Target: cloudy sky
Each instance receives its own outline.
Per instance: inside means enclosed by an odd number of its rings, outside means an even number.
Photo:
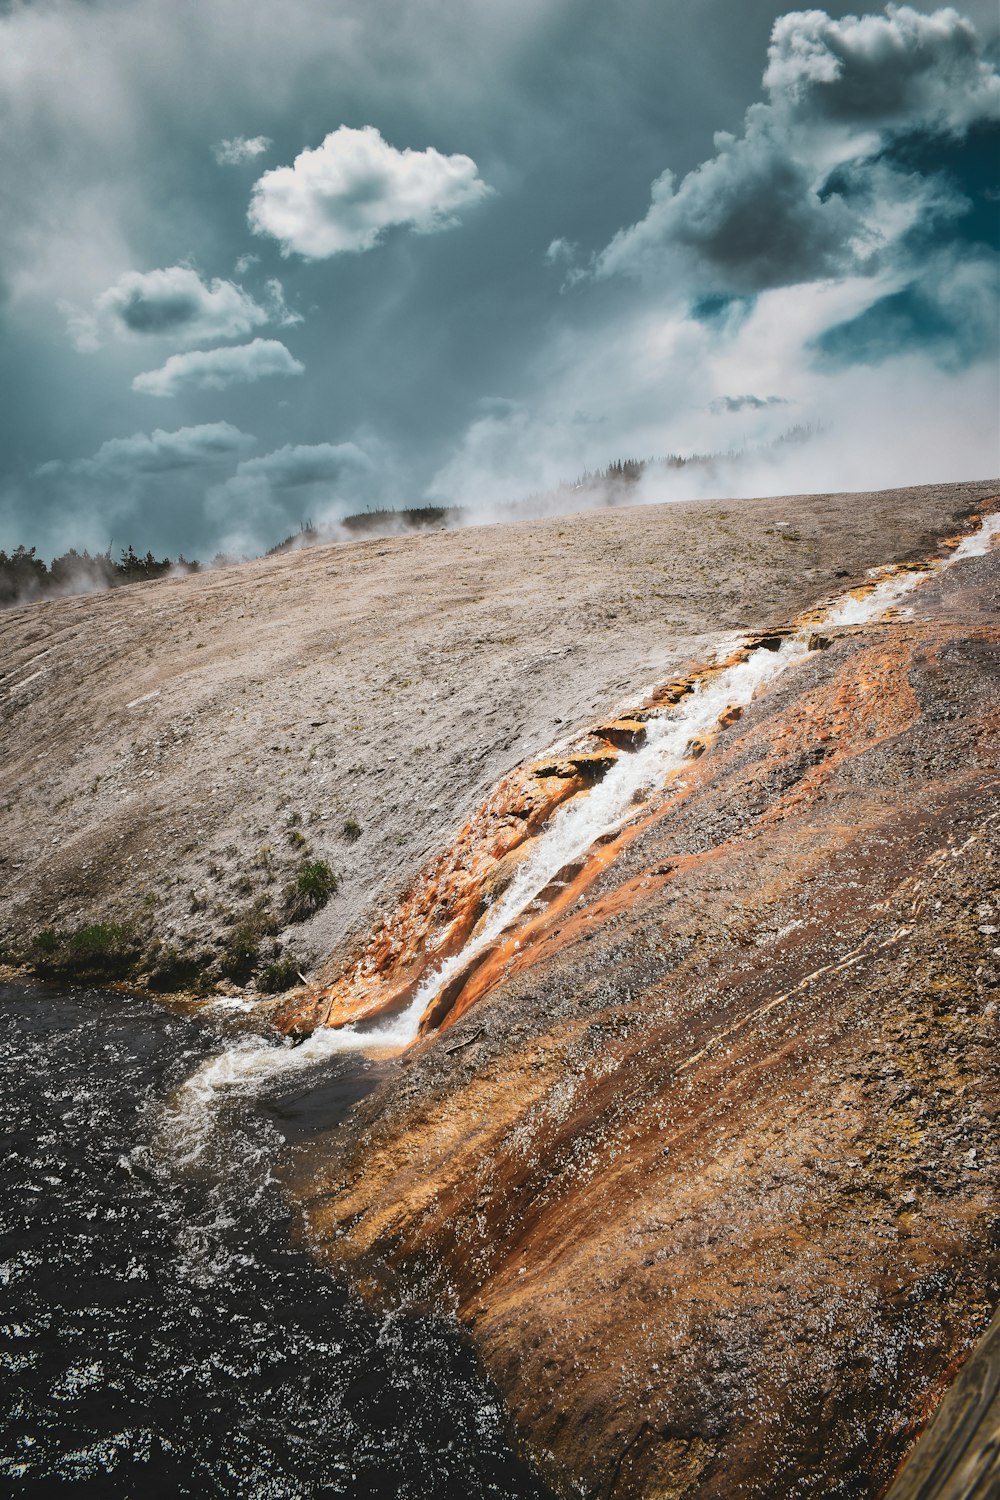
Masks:
[[[1000,87],[995,3],[790,11],[752,0],[266,0],[0,0],[0,546],[121,546],[191,554],[263,549],[297,526],[372,506],[446,502],[491,508],[620,457],[742,449],[745,459],[707,480],[678,475],[672,494],[706,481],[742,493],[851,488],[996,474]],[[772,445],[789,428],[807,426],[810,441]]]

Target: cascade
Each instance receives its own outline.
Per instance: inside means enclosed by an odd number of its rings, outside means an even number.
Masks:
[[[355,1024],[320,1025],[300,1044],[246,1035],[216,1057],[202,1064],[177,1092],[170,1125],[174,1149],[181,1161],[197,1161],[211,1136],[218,1102],[230,1092],[254,1092],[289,1073],[306,1070],[333,1056],[353,1052],[397,1052],[411,1045],[420,1033],[421,1023],[445,987],[536,909],[536,903],[565,869],[635,816],[637,804],[682,771],[706,736],[716,731],[723,716],[746,707],[761,692],[811,655],[816,633],[864,625],[898,615],[906,597],[926,579],[967,558],[986,553],[1000,531],[999,513],[988,516],[945,557],[922,564],[872,570],[867,582],[810,613],[788,631],[761,638],[765,642],[732,653],[722,665],[708,668],[676,704],[647,714],[642,744],[619,755],[600,781],[560,806],[532,841],[508,886],[486,911],[461,948],[425,972],[406,1006],[395,1014]]]

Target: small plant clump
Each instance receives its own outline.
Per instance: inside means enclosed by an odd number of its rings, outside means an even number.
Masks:
[[[210,952],[182,951],[172,944],[155,942],[145,957],[145,981],[151,989],[160,992],[202,992],[205,987],[205,972],[213,959]]]
[[[325,905],[338,888],[338,877],[330,865],[324,860],[308,860],[303,863],[294,877],[286,886],[284,892],[284,911],[288,922],[300,922],[306,920]]]
[[[224,950],[219,959],[219,968],[222,976],[244,985],[250,978],[260,959],[260,947],[265,937],[272,936],[279,930],[278,918],[264,905],[259,904],[233,925]]]
[[[281,993],[296,986],[301,981],[299,972],[300,962],[291,954],[285,954],[263,964],[258,970],[256,976],[257,987],[262,993],[269,994]]]
[[[139,958],[141,943],[136,929],[130,923],[94,922],[64,932],[46,928],[32,939],[30,955],[31,966],[39,974],[86,980],[108,980],[125,978],[134,972]]]
[[[362,831],[360,823],[353,816],[347,818],[344,823],[342,831],[345,838],[353,842],[360,838]]]

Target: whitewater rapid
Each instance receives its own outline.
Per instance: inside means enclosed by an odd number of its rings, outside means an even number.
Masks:
[[[338,1054],[403,1050],[417,1038],[422,1016],[446,984],[517,921],[564,869],[585,855],[600,837],[616,832],[634,813],[637,805],[690,762],[692,742],[715,730],[723,713],[747,707],[756,695],[811,654],[809,640],[817,632],[874,622],[899,611],[903,601],[920,583],[965,559],[987,553],[1000,531],[1000,513],[989,516],[945,558],[932,560],[918,570],[872,569],[867,583],[811,614],[807,623],[786,636],[776,650],[760,645],[741,662],[711,671],[675,706],[648,718],[644,743],[635,751],[622,753],[594,789],[562,806],[536,840],[511,882],[462,949],[426,975],[407,1008],[391,1018],[359,1026],[320,1027],[298,1045],[248,1035],[202,1066],[178,1089],[167,1124],[173,1150],[180,1163],[198,1161],[212,1135],[220,1102],[234,1092],[255,1093],[291,1073],[309,1069]]]

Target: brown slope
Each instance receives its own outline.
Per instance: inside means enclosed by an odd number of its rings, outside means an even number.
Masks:
[[[760,698],[615,853],[581,875],[447,1039],[474,1041],[458,1052],[431,1038],[406,1058],[395,1079],[361,1107],[351,1128],[321,1142],[299,1184],[310,1234],[375,1293],[397,1288],[449,1299],[469,1326],[541,1470],[567,1494],[702,1497],[877,1496],[997,1299],[996,987],[1000,973],[996,879],[1000,641],[997,556],[964,564],[918,591],[914,620],[843,636]]]

